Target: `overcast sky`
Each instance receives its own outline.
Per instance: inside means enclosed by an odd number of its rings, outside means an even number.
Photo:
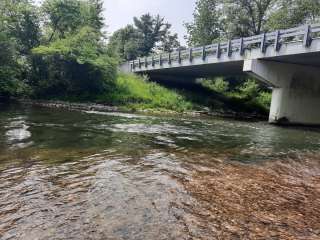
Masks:
[[[111,33],[118,29],[127,25],[128,24],[133,23],[133,16],[139,16],[145,13],[158,14],[164,17],[168,22],[172,24],[172,32],[178,33],[180,41],[185,44],[183,38],[186,33],[185,27],[183,25],[184,22],[188,22],[192,20],[192,16],[195,5],[195,0],[104,0],[105,16],[108,27],[107,31]]]

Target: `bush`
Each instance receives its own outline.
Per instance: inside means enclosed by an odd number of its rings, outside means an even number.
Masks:
[[[117,60],[107,53],[103,43],[99,41],[99,32],[90,27],[83,27],[74,34],[70,34],[66,38],[57,40],[47,46],[40,46],[33,49],[33,53],[42,57],[45,69],[44,73],[38,84],[38,93],[41,95],[49,95],[53,96],[62,95],[86,95],[93,95],[101,93],[111,86],[116,79],[117,67]]]
[[[248,80],[244,82],[242,86],[239,87],[240,96],[243,98],[247,99],[251,99],[256,98],[259,94],[259,86],[256,82],[256,81],[252,79],[248,79]]]
[[[223,78],[219,77],[220,78],[210,79],[206,79],[202,81],[203,86],[204,86],[214,91],[221,93],[226,93],[229,89],[229,82],[225,81]]]
[[[271,92],[267,92],[263,91],[259,93],[259,95],[256,99],[259,104],[266,109],[269,109],[270,107],[272,95]]]

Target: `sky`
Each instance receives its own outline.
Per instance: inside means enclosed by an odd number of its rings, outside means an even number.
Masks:
[[[145,13],[150,13],[154,15],[159,14],[164,17],[168,22],[172,24],[172,32],[177,33],[182,44],[185,44],[184,35],[186,35],[186,30],[182,23],[192,21],[192,16],[195,6],[196,0],[104,0],[104,6],[105,10],[104,14],[106,19],[106,24],[108,25],[107,32],[110,34],[120,28],[133,23],[133,16],[140,16]]]

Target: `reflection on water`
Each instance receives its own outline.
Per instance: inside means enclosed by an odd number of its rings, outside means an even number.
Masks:
[[[28,131],[29,126],[26,125],[26,121],[21,118],[13,118],[12,120],[11,118],[9,124],[5,127],[7,130],[5,134],[7,138],[7,141],[11,148],[23,148],[31,145],[33,143],[26,141],[31,137],[31,133],[32,132]]]
[[[0,111],[0,239],[279,239],[320,239],[320,189],[319,130],[278,128],[262,123],[250,123],[212,119],[144,116],[129,114],[86,112],[69,112],[47,109],[13,107]]]

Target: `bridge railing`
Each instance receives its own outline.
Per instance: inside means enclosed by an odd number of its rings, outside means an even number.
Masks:
[[[320,39],[320,24],[314,24],[312,25],[306,25],[284,30],[279,30],[254,36],[231,40],[227,42],[213,44],[205,46],[195,47],[183,50],[179,49],[172,52],[166,52],[159,54],[142,58],[139,58],[130,62],[132,71],[139,69],[141,69],[143,65],[145,68],[158,66],[162,66],[164,64],[180,63],[183,61],[188,60],[192,62],[194,58],[201,58],[205,62],[208,56],[213,56],[220,58],[221,54],[226,54],[230,57],[237,52],[242,56],[244,55],[246,50],[260,48],[262,54],[266,52],[267,47],[273,46],[274,50],[278,52],[283,44],[297,42],[301,42],[305,47],[309,47],[314,39]]]

